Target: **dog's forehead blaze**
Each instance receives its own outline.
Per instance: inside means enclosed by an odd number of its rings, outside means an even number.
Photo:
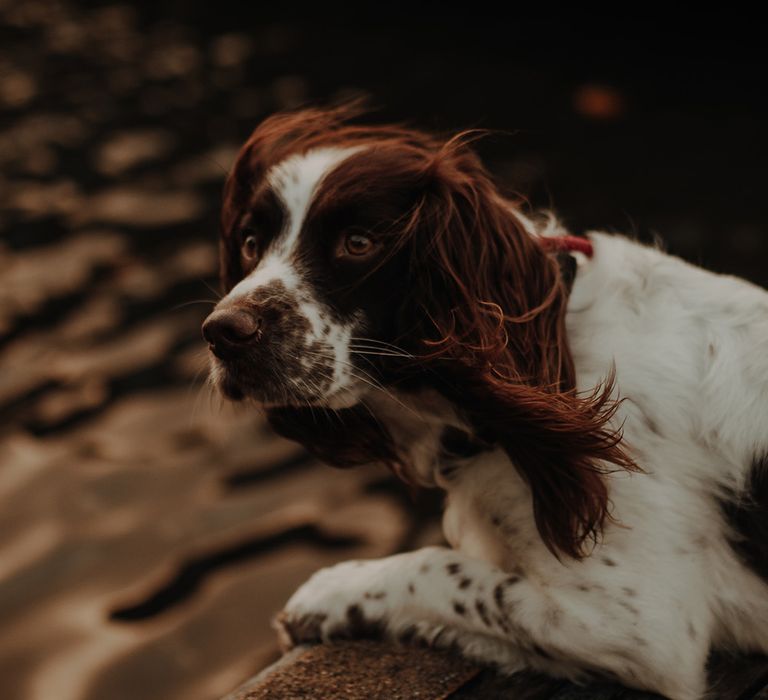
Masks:
[[[245,280],[253,275],[263,279],[262,267],[275,268],[275,258],[285,269],[294,267],[288,262],[296,256],[300,241],[300,236],[315,198],[324,180],[336,167],[350,156],[362,149],[361,145],[346,146],[329,146],[291,155],[267,169],[263,181],[256,186],[245,209],[232,219],[232,226],[223,233],[226,242],[234,254],[241,242],[235,229],[253,227],[262,244],[262,259],[252,271],[245,275]]]
[[[258,191],[254,191],[249,212],[243,215],[240,226],[253,226],[256,234],[266,238],[257,265],[234,284],[227,297],[232,300],[251,296],[276,282],[281,282],[282,294],[290,295],[299,302],[297,310],[310,321],[313,336],[324,336],[337,324],[330,322],[332,318],[346,326],[361,320],[357,318],[340,318],[317,297],[312,275],[302,262],[307,252],[302,250],[308,217],[312,216],[314,201],[320,191],[325,189],[325,181],[339,165],[364,148],[360,143],[352,145],[316,148],[305,153],[293,154],[267,169]],[[280,222],[279,230],[264,231],[263,222],[265,218]],[[267,217],[265,209],[280,209]],[[230,241],[231,246],[238,245]]]
[[[277,243],[281,249],[287,252],[292,250],[295,246],[314,197],[323,181],[335,167],[359,150],[359,146],[329,147],[315,149],[303,154],[296,154],[273,167],[267,174],[267,180],[283,204],[287,213],[285,226]]]

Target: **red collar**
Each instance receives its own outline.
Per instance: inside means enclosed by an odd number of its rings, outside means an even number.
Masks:
[[[590,240],[585,237],[579,237],[568,235],[563,236],[549,237],[543,237],[539,239],[543,248],[550,252],[580,252],[591,258],[593,255],[593,246]]]

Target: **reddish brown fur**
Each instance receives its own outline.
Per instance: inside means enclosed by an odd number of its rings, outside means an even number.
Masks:
[[[389,384],[406,388],[429,385],[454,402],[479,434],[502,445],[531,490],[537,527],[551,551],[582,557],[586,541],[598,538],[608,514],[608,491],[604,475],[608,470],[637,468],[622,447],[620,433],[608,426],[617,406],[610,399],[612,378],[588,396],[576,395],[574,365],[568,348],[564,320],[568,293],[555,260],[523,228],[469,146],[466,133],[445,141],[400,127],[357,127],[345,122],[354,112],[343,109],[330,111],[310,110],[272,117],[259,126],[244,147],[226,187],[223,217],[223,280],[231,287],[241,275],[225,245],[268,167],[286,157],[318,146],[366,144],[366,157],[352,156],[329,176],[312,208],[328,207],[341,198],[394,197],[407,205],[404,215],[381,223],[391,241],[389,256],[408,255],[408,300],[398,312],[399,337],[387,339],[418,356],[414,362],[392,361],[382,370]],[[318,409],[285,408],[269,412],[275,429],[304,444],[327,461],[345,466],[379,459],[396,466],[402,459],[385,430],[363,409],[355,408],[337,413],[327,411],[318,424]]]

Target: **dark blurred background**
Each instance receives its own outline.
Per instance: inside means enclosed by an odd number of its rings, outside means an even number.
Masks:
[[[385,554],[439,540],[434,497],[408,494],[378,468],[338,472],[308,460],[298,448],[270,435],[256,414],[223,405],[204,385],[205,356],[198,325],[216,298],[217,214],[221,184],[238,146],[258,121],[275,110],[366,95],[375,109],[369,120],[404,120],[435,131],[478,126],[497,130],[478,147],[503,186],[526,195],[534,206],[553,207],[573,231],[604,229],[664,240],[671,251],[710,268],[768,284],[768,242],[765,47],[757,20],[715,13],[675,22],[667,15],[641,18],[595,15],[523,17],[483,5],[436,3],[349,6],[165,1],[116,4],[45,0],[0,0],[0,631],[0,694],[5,698],[216,698],[277,656],[269,618],[310,571],[339,559]]]

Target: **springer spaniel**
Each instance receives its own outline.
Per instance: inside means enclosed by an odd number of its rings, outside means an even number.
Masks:
[[[388,638],[457,647],[464,655],[512,672],[529,667],[576,680],[599,674],[679,700],[699,699],[705,691],[707,657],[712,648],[768,653],[768,293],[742,280],[707,272],[653,248],[616,235],[567,236],[551,217],[530,218],[501,194],[469,146],[471,133],[444,140],[399,126],[355,126],[344,109],[279,114],[264,121],[247,140],[225,186],[221,247],[224,296],[202,327],[211,351],[211,380],[228,398],[255,400],[276,430],[330,463],[345,467],[373,461],[388,463],[404,480],[445,490],[444,534],[452,548],[430,547],[377,560],[347,562],[318,572],[293,595],[278,619],[281,636],[290,644],[377,631]]]

